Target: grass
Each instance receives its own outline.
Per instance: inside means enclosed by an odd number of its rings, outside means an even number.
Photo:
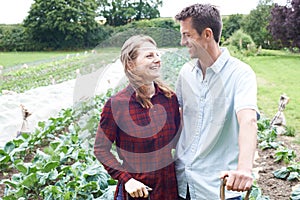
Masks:
[[[28,64],[30,63],[49,62],[53,60],[61,59],[66,57],[68,55],[75,55],[79,53],[84,53],[84,51],[52,51],[50,52],[0,52],[0,65],[4,67],[4,69],[18,65]],[[120,51],[118,48],[98,48],[95,50],[99,53],[101,53],[101,57],[99,57],[100,60],[105,62],[110,61],[118,56]]]
[[[90,73],[99,69],[116,60],[119,54],[120,50],[116,48],[99,48],[92,51],[76,53],[72,52],[64,52],[60,54],[59,52],[48,53],[36,52],[27,52],[15,54],[16,53],[4,53],[1,55],[7,59],[3,59],[8,63],[20,63],[18,65],[5,66],[0,75],[0,93],[7,90],[17,92],[23,92],[30,89],[51,84],[54,82],[58,83],[77,78],[78,71],[82,75]],[[22,59],[27,60],[27,62],[22,61]],[[21,64],[26,62],[26,66]],[[70,55],[67,59],[66,54]],[[21,58],[18,58],[19,54]]]
[[[4,68],[6,67],[10,67],[12,66],[25,64],[38,61],[46,60],[50,60],[64,57],[69,54],[74,54],[78,52],[58,52],[52,51],[54,52],[0,52],[0,65],[4,66]]]
[[[266,56],[262,56],[248,57],[245,61],[252,67],[255,72],[257,76],[258,84],[258,105],[260,109],[267,117],[271,118],[275,115],[278,110],[278,106],[279,100],[281,94],[286,94],[290,98],[290,102],[286,106],[284,113],[286,118],[287,126],[295,128],[297,133],[298,142],[300,142],[300,109],[299,105],[300,101],[300,85],[299,81],[300,73],[300,54],[286,54],[280,51],[268,51]]]

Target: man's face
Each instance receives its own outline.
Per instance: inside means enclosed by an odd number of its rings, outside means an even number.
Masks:
[[[200,35],[197,33],[196,29],[193,28],[192,22],[192,18],[187,18],[187,19],[180,21],[181,42],[182,47],[183,46],[186,46],[189,50],[190,57],[192,58],[196,58],[200,59],[202,54],[203,56],[205,51],[206,53],[205,46],[206,46],[205,42],[206,42],[204,38]]]

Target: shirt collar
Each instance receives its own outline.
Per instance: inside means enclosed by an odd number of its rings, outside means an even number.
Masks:
[[[228,60],[229,60],[230,56],[230,54],[227,48],[223,47],[219,49],[221,49],[221,54],[213,64],[214,65],[212,65],[207,69],[210,69],[214,71],[215,73],[219,73],[225,65]],[[201,67],[198,59],[196,59],[195,62],[195,64],[192,70],[192,72],[195,68],[196,70],[197,71],[201,71]]]
[[[135,99],[136,97],[135,93],[136,95],[136,93],[132,85],[130,84],[129,84],[126,89],[129,94]],[[161,93],[162,95],[163,93],[163,91],[158,87],[157,83],[154,82],[155,89],[155,93],[152,97],[152,98],[157,95]]]
[[[223,68],[226,64],[230,57],[230,54],[227,48],[223,47],[219,49],[221,49],[221,54],[213,64],[210,68],[216,73],[219,73]]]

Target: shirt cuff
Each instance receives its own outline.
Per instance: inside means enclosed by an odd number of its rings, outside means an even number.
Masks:
[[[119,180],[125,184],[128,180],[132,178],[132,177],[128,172],[124,172],[119,176]]]

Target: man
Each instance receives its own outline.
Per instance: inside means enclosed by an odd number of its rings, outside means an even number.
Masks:
[[[175,18],[180,24],[181,44],[187,47],[191,58],[196,59],[182,66],[177,82],[176,90],[183,118],[183,129],[176,150],[176,169],[180,199],[205,200],[215,200],[219,199],[220,178],[227,178],[226,199],[241,199],[241,191],[249,190],[253,182],[252,171],[254,155],[256,148],[257,120],[257,90],[256,77],[252,69],[246,64],[235,58],[231,57],[227,49],[219,47],[222,25],[221,17],[217,8],[208,4],[195,4],[183,9]]]

